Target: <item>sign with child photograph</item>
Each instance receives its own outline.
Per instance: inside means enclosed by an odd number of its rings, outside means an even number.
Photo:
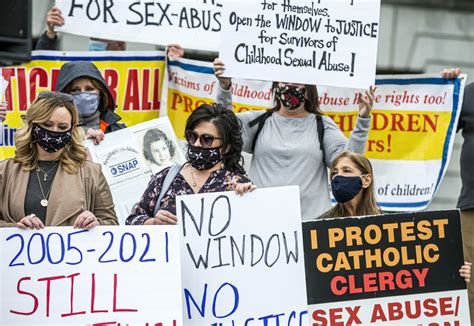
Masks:
[[[303,223],[303,234],[306,270],[306,281],[310,320],[312,325],[415,325],[470,325],[469,307],[465,280],[460,276],[460,268],[464,263],[459,211],[444,211],[347,218],[327,219]]]
[[[124,224],[134,205],[138,203],[152,176],[163,169],[175,164],[183,164],[185,160],[184,155],[179,146],[171,124],[168,118],[164,117],[146,122],[107,134],[104,140],[98,145],[94,145],[91,140],[86,143],[93,161],[102,165],[102,170],[111,189],[116,211],[120,224]]]

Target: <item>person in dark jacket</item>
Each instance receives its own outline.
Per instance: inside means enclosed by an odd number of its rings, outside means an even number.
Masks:
[[[104,139],[104,134],[125,128],[125,124],[119,122],[122,118],[114,112],[116,105],[113,96],[104,79],[101,73],[95,65],[88,61],[71,61],[63,65],[60,70],[56,83],[55,90],[61,92],[73,95],[75,103],[79,112],[80,124],[83,128],[86,134],[86,138],[90,138],[97,144]]]

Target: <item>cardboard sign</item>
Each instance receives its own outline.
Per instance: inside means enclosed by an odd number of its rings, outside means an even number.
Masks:
[[[306,325],[306,309],[303,254],[302,247],[299,196],[298,187],[260,189],[240,197],[232,192],[201,194],[189,196],[181,196],[177,198],[177,216],[181,230],[182,268],[184,320],[186,325],[242,325],[256,323],[275,325]]]
[[[364,217],[329,219],[303,223],[307,288],[310,322],[315,325],[346,324],[406,325],[410,324],[427,325],[435,321],[437,325],[448,322],[452,325],[462,325],[469,324],[469,311],[466,284],[459,274],[460,267],[464,264],[459,211],[440,211],[406,214],[398,214]]]
[[[63,227],[46,228],[42,230],[23,230],[12,228],[0,230],[0,278],[0,325],[60,324],[65,325],[104,324],[111,325],[131,323],[174,325],[182,325],[181,314],[181,290],[178,228],[173,226],[157,227],[96,227],[90,231]]]
[[[247,0],[226,2],[223,9],[220,56],[226,64],[226,76],[254,79],[368,89],[374,83],[379,29],[380,0],[325,0],[315,1],[299,0],[257,1]]]

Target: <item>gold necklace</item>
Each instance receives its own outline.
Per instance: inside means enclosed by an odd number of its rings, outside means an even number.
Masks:
[[[191,174],[193,181],[192,187],[197,189],[200,190],[202,189],[202,186],[197,186],[197,183],[195,179],[193,171],[193,167],[191,165],[190,168]]]
[[[57,167],[58,163],[57,163],[53,165],[53,167],[46,172],[42,169],[41,169],[38,164],[37,168],[37,172],[40,171],[43,173],[43,181],[47,181],[48,176],[51,171],[55,168]]]
[[[46,196],[45,196],[42,185],[40,179],[39,174],[37,169],[36,172],[36,173],[40,188],[43,198],[40,202],[41,206],[46,207],[48,206],[48,200],[52,187],[52,182],[50,186],[50,187]]]

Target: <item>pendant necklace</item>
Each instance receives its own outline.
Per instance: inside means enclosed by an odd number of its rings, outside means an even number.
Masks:
[[[48,200],[52,187],[52,183],[46,195],[45,196],[43,188],[42,186],[39,175],[38,170],[36,170],[36,173],[40,188],[43,199],[40,202],[41,206],[43,207],[47,207],[48,205]],[[52,170],[48,171],[49,172]]]
[[[191,174],[193,181],[192,187],[198,190],[199,192],[202,189],[202,185],[201,187],[197,186],[197,184],[194,176],[193,169],[190,165],[190,168]]]
[[[38,164],[37,168],[37,172],[40,171],[43,173],[43,181],[47,181],[47,179],[49,175],[50,172],[57,167],[58,163],[56,164],[54,164],[53,167],[46,172],[42,169],[41,169]]]

